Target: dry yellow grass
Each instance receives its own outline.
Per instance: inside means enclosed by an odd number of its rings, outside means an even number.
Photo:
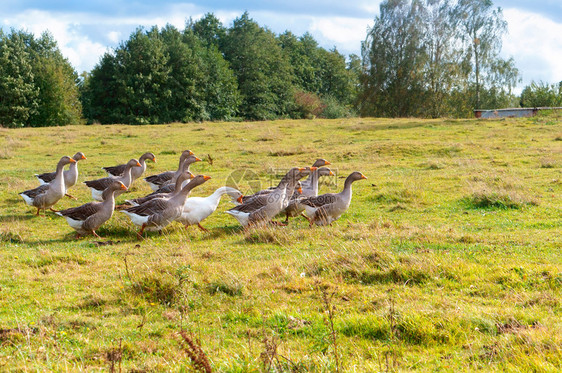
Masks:
[[[1,129],[0,186],[0,366],[2,370],[91,371],[121,367],[125,371],[187,371],[192,365],[176,334],[183,329],[198,343],[215,371],[335,371],[338,364],[342,371],[558,371],[562,369],[561,352],[562,226],[560,120],[555,117],[490,121],[467,120],[365,119],[179,124],[152,126],[86,126],[11,130]],[[189,148],[206,161],[192,165],[192,170],[214,177],[192,194],[202,196],[225,184],[234,171],[252,171],[240,180],[240,188],[265,187],[278,180],[270,172],[298,165],[310,165],[319,156],[330,161],[338,176],[321,186],[322,192],[339,190],[347,173],[358,169],[370,179],[354,184],[354,198],[348,212],[331,227],[309,229],[305,219],[294,219],[288,227],[270,227],[244,233],[232,218],[222,212],[230,206],[226,198],[204,223],[210,234],[173,224],[161,236],[154,234],[137,243],[133,224],[119,212],[97,232],[104,237],[101,244],[91,237],[78,240],[63,219],[51,213],[37,219],[16,193],[38,185],[32,174],[51,170],[61,155],[83,151],[89,159],[79,163],[80,181],[104,176],[100,167],[123,162],[148,150],[156,153],[157,164],[148,163],[148,174],[176,168],[180,152]],[[80,201],[64,199],[55,207],[66,208],[90,201],[89,191],[81,184],[71,191]],[[126,198],[150,192],[140,179]],[[328,307],[335,307],[330,320],[325,313]]]

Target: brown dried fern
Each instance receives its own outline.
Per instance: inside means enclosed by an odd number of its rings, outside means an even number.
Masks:
[[[184,350],[190,359],[195,370],[207,373],[211,373],[212,371],[209,361],[206,355],[203,351],[200,345],[189,336],[186,331],[182,330],[179,333],[183,340],[182,346]]]

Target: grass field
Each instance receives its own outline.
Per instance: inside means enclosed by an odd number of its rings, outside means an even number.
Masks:
[[[560,371],[562,367],[562,123],[559,113],[527,119],[482,120],[356,119],[228,123],[199,123],[150,126],[82,126],[16,130],[0,129],[0,371],[189,371],[196,367],[188,355],[199,344],[214,372],[270,371],[316,372],[428,371]],[[60,156],[82,150],[89,159],[79,162],[79,182],[104,176],[100,167],[124,162],[149,150],[156,154],[157,163],[148,163],[147,175],[176,168],[180,152],[188,148],[205,161],[194,164],[191,170],[213,177],[191,195],[206,196],[233,177],[247,191],[257,177],[265,187],[277,179],[271,171],[310,165],[320,156],[330,161],[338,177],[325,179],[320,192],[340,190],[345,176],[356,169],[369,178],[355,183],[351,209],[330,227],[309,228],[305,219],[293,219],[289,226],[242,231],[235,220],[222,212],[232,205],[224,198],[216,212],[202,223],[210,233],[172,223],[162,234],[149,233],[143,241],[136,241],[136,229],[125,215],[117,212],[98,232],[104,239],[100,242],[91,236],[77,240],[65,220],[50,212],[40,218],[17,194],[38,184],[33,174],[53,170]],[[89,191],[82,183],[70,190],[79,200],[63,199],[54,208],[67,208],[91,201]],[[125,197],[143,195],[151,190],[139,179]],[[186,330],[194,345],[182,344],[181,330]]]

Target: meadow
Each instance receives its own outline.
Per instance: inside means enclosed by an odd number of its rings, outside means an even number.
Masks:
[[[562,367],[562,118],[559,112],[532,118],[490,120],[356,119],[218,123],[198,123],[142,126],[100,125],[50,128],[0,129],[0,371],[108,371],[155,372],[203,370],[230,372],[516,371],[560,372]],[[64,198],[54,208],[64,209],[91,201],[90,191],[80,182],[105,176],[100,167],[121,163],[152,150],[158,163],[148,163],[147,175],[176,168],[180,152],[189,148],[204,161],[193,164],[190,170],[213,177],[191,194],[204,197],[225,184],[236,182],[243,192],[275,183],[279,172],[294,166],[309,166],[319,157],[327,159],[338,176],[323,179],[320,193],[340,190],[348,173],[359,170],[369,178],[353,185],[353,200],[347,213],[331,226],[310,228],[305,218],[294,218],[287,227],[274,226],[243,231],[234,219],[223,212],[232,205],[224,197],[216,212],[202,223],[210,233],[173,223],[160,235],[151,231],[141,242],[136,239],[137,228],[120,212],[97,231],[102,240],[90,236],[76,240],[65,220],[51,212],[39,218],[17,193],[39,185],[33,174],[53,170],[60,156],[82,151],[88,159],[79,163],[79,184],[70,191],[79,201]],[[150,192],[147,183],[138,179],[129,192],[119,197],[118,201]]]

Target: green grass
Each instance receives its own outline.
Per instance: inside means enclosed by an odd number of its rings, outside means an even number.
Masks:
[[[177,332],[185,328],[201,346],[215,371],[336,371],[338,363],[340,371],[560,371],[562,367],[562,160],[560,119],[554,114],[548,117],[491,121],[468,120],[363,119],[181,124],[150,126],[80,126],[0,131],[0,368],[7,371],[97,371],[120,367],[125,371],[188,371],[193,368]],[[293,219],[288,227],[273,227],[243,232],[233,218],[223,213],[230,205],[225,197],[216,212],[201,224],[210,230],[209,234],[173,223],[160,235],[150,232],[143,241],[136,241],[136,227],[120,212],[98,230],[103,242],[91,237],[75,240],[73,231],[64,220],[50,212],[38,218],[16,193],[38,185],[32,174],[52,170],[61,155],[83,151],[89,159],[79,162],[80,181],[104,176],[100,167],[124,162],[147,151],[155,152],[157,163],[148,163],[147,175],[176,167],[180,152],[188,148],[205,161],[193,165],[191,170],[213,176],[192,195],[207,195],[230,180],[239,181],[243,191],[272,185],[277,180],[272,171],[310,165],[319,157],[329,160],[338,176],[322,183],[321,192],[340,190],[345,176],[356,169],[369,178],[354,184],[352,207],[330,227],[310,228],[303,218]],[[90,193],[82,183],[71,190],[79,200],[64,199],[54,207],[63,209],[90,201]],[[140,179],[123,199],[148,193],[148,185]],[[333,309],[334,342],[327,310]]]

